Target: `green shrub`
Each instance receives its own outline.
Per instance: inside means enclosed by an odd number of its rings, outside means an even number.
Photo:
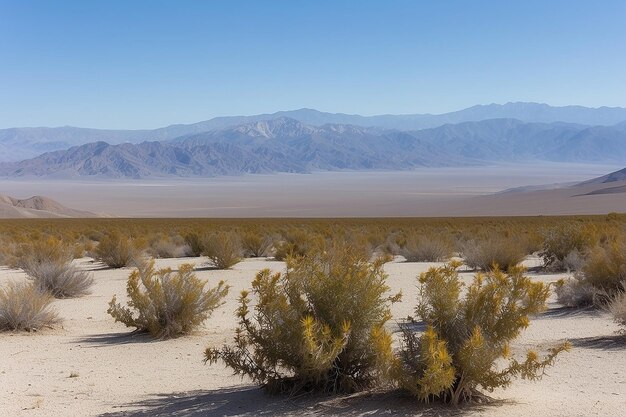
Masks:
[[[511,267],[508,274],[496,269],[485,274],[477,274],[465,296],[461,298],[462,285],[457,272],[458,263],[451,263],[438,268],[432,268],[420,275],[420,297],[416,312],[417,316],[425,322],[427,330],[420,333],[406,325],[402,326],[404,340],[395,371],[396,379],[401,386],[423,401],[438,399],[455,404],[464,401],[479,401],[487,398],[478,388],[490,391],[496,388],[509,386],[512,378],[518,376],[529,379],[539,379],[545,367],[553,363],[558,354],[570,346],[565,344],[551,348],[546,356],[540,359],[535,352],[529,351],[523,362],[510,357],[510,344],[529,323],[529,316],[543,310],[550,290],[544,283],[533,282],[523,275],[523,268]]]
[[[138,255],[129,238],[123,236],[119,233],[114,231],[101,239],[95,250],[95,258],[106,265],[111,268],[120,268],[133,265]]]
[[[50,327],[60,321],[57,314],[50,306],[53,298],[50,294],[41,292],[36,289],[32,283],[21,283],[9,282],[5,288],[0,288],[0,330],[27,331],[32,331],[37,330],[43,327]]]
[[[208,235],[203,239],[203,255],[207,256],[215,268],[220,269],[228,269],[241,261],[242,251],[241,244],[237,235],[230,232],[221,232]]]
[[[466,242],[463,246],[462,253],[465,264],[471,268],[487,271],[497,267],[508,270],[513,268],[525,259],[526,253],[523,243],[513,238],[509,238],[493,235],[483,239]]]
[[[222,280],[215,288],[205,290],[206,282],[197,278],[193,272],[193,264],[182,264],[176,272],[169,268],[154,270],[154,262],[150,262],[143,268],[135,270],[130,274],[127,285],[127,293],[129,298],[128,307],[124,307],[118,304],[115,295],[110,303],[107,311],[112,317],[130,327],[134,327],[139,331],[145,331],[158,338],[173,338],[188,333],[205,321],[211,314],[213,310],[223,303],[223,298],[227,295],[229,288]]]
[[[240,319],[234,346],[225,346],[221,349],[209,348],[205,354],[205,360],[212,363],[221,360],[237,374],[250,377],[254,382],[264,385],[269,392],[278,393],[308,391],[351,392],[368,386],[378,378],[392,357],[391,338],[383,326],[390,318],[389,304],[399,299],[400,295],[389,297],[382,261],[369,263],[360,250],[337,243],[323,249],[312,250],[306,257],[288,258],[286,273],[271,274],[267,269],[258,273],[252,285],[252,293],[242,292],[237,315]]]

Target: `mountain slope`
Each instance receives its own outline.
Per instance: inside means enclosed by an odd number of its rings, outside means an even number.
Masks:
[[[436,115],[430,114],[390,115],[364,116],[339,113],[328,113],[310,109],[303,109],[248,116],[219,117],[193,124],[179,124],[151,130],[108,130],[67,127],[49,128],[45,127],[0,129],[0,161],[18,161],[48,152],[100,141],[111,144],[132,143],[140,143],[146,141],[166,141],[174,138],[264,121],[285,118],[290,118],[307,125],[319,127],[328,124],[337,124],[403,130],[414,130],[438,127],[442,125],[501,118],[510,118],[528,122],[541,122],[545,123],[562,122],[607,126],[622,123],[622,130],[626,130],[626,108],[611,108],[607,107],[593,108],[578,106],[555,107],[537,103],[507,103],[502,105],[496,104],[474,106],[463,110]]]
[[[410,132],[334,124],[319,126],[306,125],[288,117],[246,124],[230,128],[179,137],[171,141],[112,145],[103,141],[74,147],[66,151],[49,152],[38,157],[15,163],[0,163],[0,175],[9,177],[38,176],[65,178],[90,176],[110,178],[183,177],[196,177],[250,173],[293,172],[300,173],[318,170],[369,170],[373,169],[398,170],[429,166],[457,166],[498,162],[523,162],[537,160],[567,162],[588,162],[609,161],[626,164],[626,133],[611,127],[591,127],[562,123],[528,123],[511,119],[500,119],[463,123]]]
[[[40,196],[34,196],[27,199],[18,199],[0,194],[0,218],[44,218],[75,217],[79,218],[90,217],[99,217],[93,213],[76,210],[66,207],[55,201],[46,197]]]

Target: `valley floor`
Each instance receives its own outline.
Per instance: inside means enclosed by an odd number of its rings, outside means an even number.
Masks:
[[[604,175],[624,167],[618,166],[540,162],[529,164],[517,164],[448,168],[422,168],[409,171],[321,172],[310,174],[288,174],[250,175],[209,178],[125,180],[77,180],[26,179],[14,180],[0,179],[0,193],[26,199],[33,195],[44,195],[74,209],[118,217],[374,217],[473,216],[591,214],[605,214],[612,211],[622,212],[626,206],[626,193],[574,196],[575,192],[549,190],[529,193],[512,193],[494,196],[490,195],[509,188],[561,183],[576,183]]]
[[[154,341],[144,336],[131,334],[129,330],[106,314],[107,304],[115,293],[123,303],[129,269],[110,270],[86,258],[77,261],[81,267],[93,271],[95,280],[92,294],[78,299],[56,300],[54,305],[65,320],[62,327],[30,334],[0,333],[0,416],[161,416],[178,415],[193,416],[314,415],[530,416],[621,416],[626,408],[626,341],[608,315],[602,312],[566,310],[551,301],[549,310],[531,321],[531,325],[514,344],[512,353],[521,354],[525,349],[538,345],[545,347],[566,339],[572,342],[572,351],[563,354],[542,379],[536,382],[516,380],[509,389],[495,391],[492,396],[503,400],[495,405],[457,409],[435,405],[420,405],[396,392],[372,392],[350,396],[285,398],[267,396],[259,389],[222,366],[203,364],[203,351],[208,345],[219,346],[230,343],[236,323],[234,312],[240,290],[248,289],[256,272],[264,268],[281,271],[284,263],[262,259],[247,259],[226,272],[208,269],[204,258],[156,260],[157,266],[175,268],[182,263],[195,263],[200,277],[208,280],[210,286],[222,278],[232,286],[225,305],[217,309],[202,329],[190,336],[164,341]],[[416,275],[435,264],[402,262],[398,259],[385,265],[392,291],[403,290],[403,302],[393,305],[394,320],[399,320],[413,314],[417,291]],[[26,280],[22,271],[1,268],[0,285],[11,279]],[[551,283],[564,275],[531,275],[535,279]],[[538,259],[529,259],[527,265],[538,264]],[[473,273],[463,273],[464,279],[469,280]]]

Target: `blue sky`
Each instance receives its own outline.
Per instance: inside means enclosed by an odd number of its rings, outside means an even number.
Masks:
[[[537,101],[555,105],[626,106],[626,1],[465,1],[216,1],[58,1],[0,0],[0,128],[23,126],[52,126],[69,125],[105,128],[152,128],[175,123],[190,123],[222,115],[250,114],[308,107],[326,111],[364,114],[446,112],[474,105],[512,101]]]

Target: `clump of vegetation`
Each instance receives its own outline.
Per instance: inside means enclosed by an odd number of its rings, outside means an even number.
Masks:
[[[113,231],[101,239],[95,250],[95,259],[103,263],[111,268],[119,268],[131,266],[138,256],[134,247],[130,239],[124,236],[117,231]]]
[[[218,269],[228,269],[241,261],[242,251],[241,244],[239,238],[235,233],[229,232],[218,232],[206,236],[203,240],[203,255],[208,257],[214,267]]]
[[[184,235],[183,238],[189,249],[190,256],[197,257],[203,256],[202,255],[204,248],[201,236],[195,232],[191,232]]]
[[[555,270],[564,270],[569,269],[565,259],[575,253],[580,256],[586,253],[587,249],[594,243],[594,237],[592,232],[586,228],[580,226],[568,225],[550,228],[545,234],[542,251],[540,253],[546,267]]]
[[[406,240],[406,244],[399,250],[399,254],[403,256],[408,262],[437,262],[445,260],[449,258],[451,253],[451,245],[446,241],[437,237],[421,237],[413,235],[408,237]]]
[[[114,296],[110,303],[107,311],[112,317],[130,327],[134,327],[139,331],[149,332],[153,336],[159,338],[171,338],[186,334],[190,332],[202,323],[211,315],[212,311],[222,304],[230,288],[221,280],[216,287],[205,290],[206,282],[197,278],[193,271],[193,265],[189,264],[181,265],[178,271],[174,271],[170,268],[154,270],[154,261],[141,268],[137,269],[130,274],[127,285],[127,293],[129,298],[128,307],[121,306]]]
[[[71,264],[73,250],[71,246],[62,244],[59,240],[50,238],[42,242],[35,242],[22,246],[19,261],[20,266],[34,283],[35,288],[42,292],[47,292],[57,298],[68,298],[81,296],[89,293],[89,289],[93,284],[93,279],[90,273],[79,269]]]
[[[612,315],[615,322],[623,326],[626,326],[626,281],[621,283],[623,291],[616,294],[608,304],[608,310]]]
[[[480,269],[484,271],[488,271],[494,268],[500,268],[504,270],[512,269],[521,262],[523,261],[526,255],[526,251],[523,243],[514,238],[495,235],[492,235],[483,239],[469,241],[462,245],[462,253],[465,264],[471,268],[476,269]]]
[[[0,288],[0,330],[25,331],[34,331],[46,327],[50,327],[60,321],[57,314],[50,305],[54,298],[49,294],[40,292],[36,289],[32,283],[21,283],[9,282],[5,288]]]
[[[53,261],[48,262],[34,263],[23,268],[31,280],[32,279],[36,288],[42,292],[47,292],[56,298],[69,298],[82,296],[90,293],[90,289],[93,284],[93,277],[89,272],[80,270],[69,262],[57,263]]]
[[[437,399],[454,404],[467,401],[489,400],[479,389],[491,392],[496,388],[509,386],[513,377],[537,379],[542,376],[544,368],[552,364],[560,352],[569,348],[568,343],[553,347],[543,358],[531,350],[522,362],[510,357],[510,344],[529,323],[529,316],[543,310],[550,290],[544,283],[533,282],[523,275],[524,270],[520,267],[510,268],[508,274],[496,268],[486,274],[478,273],[465,296],[461,297],[462,284],[456,271],[460,263],[452,262],[444,266],[432,269],[420,275],[421,290],[416,314],[427,326],[426,332],[418,332],[406,325],[402,326],[404,339],[395,374],[399,384],[421,400],[428,401]]]
[[[582,268],[582,272],[587,282],[594,287],[606,292],[611,293],[622,290],[622,282],[626,280],[626,244],[622,241],[612,241],[603,246],[596,246],[591,250],[586,262]]]
[[[291,230],[283,234],[283,239],[276,242],[275,243],[274,259],[281,261],[287,260],[289,257],[300,256],[305,256],[310,250],[322,244],[323,240],[318,236],[312,237],[304,231],[295,229],[297,230]]]
[[[390,318],[390,303],[398,300],[401,295],[389,296],[382,260],[371,263],[364,257],[362,251],[341,243],[310,251],[306,257],[289,257],[286,272],[273,274],[267,269],[258,273],[253,283],[251,293],[242,291],[237,312],[239,324],[233,346],[206,349],[205,360],[212,363],[221,360],[237,374],[248,376],[255,382],[263,385],[271,393],[293,393],[305,391],[350,392],[366,387],[377,380],[392,357],[391,338],[383,326]]]
[[[582,307],[596,305],[598,290],[589,283],[582,274],[576,273],[573,277],[566,280],[561,278],[556,284],[555,291],[559,303],[566,307]]]
[[[244,234],[241,240],[245,256],[252,257],[259,257],[266,256],[269,252],[273,244],[272,239],[268,237],[255,232],[249,232]]]
[[[157,236],[151,241],[149,243],[148,251],[151,256],[158,258],[179,258],[188,256],[191,254],[191,250],[183,238],[179,236]]]

